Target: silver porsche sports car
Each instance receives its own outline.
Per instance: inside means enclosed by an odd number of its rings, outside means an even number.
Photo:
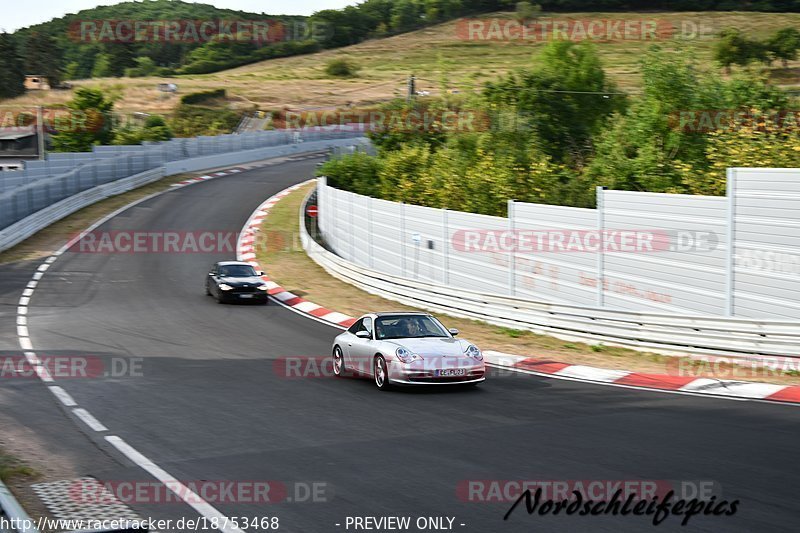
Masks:
[[[459,330],[445,328],[438,319],[427,313],[411,312],[383,312],[367,314],[361,317],[346,331],[335,338],[332,349],[334,375],[339,376],[351,373],[372,377],[379,389],[384,390],[394,385],[449,384],[475,384],[485,380],[485,367],[482,354],[478,347],[463,339],[456,339]]]

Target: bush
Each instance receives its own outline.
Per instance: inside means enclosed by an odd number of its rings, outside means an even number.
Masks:
[[[331,159],[322,165],[318,171],[318,175],[327,176],[330,185],[338,188],[352,191],[364,195],[374,195],[378,192],[379,176],[382,165],[381,160],[360,152],[348,156]]]
[[[341,78],[353,77],[357,75],[358,67],[353,63],[344,58],[337,58],[328,62],[325,68],[325,73],[330,76]]]
[[[172,138],[173,135],[164,118],[158,115],[152,115],[147,117],[142,127],[128,127],[122,128],[116,131],[112,143],[116,145],[138,145],[145,141],[166,141]]]
[[[224,99],[226,96],[226,89],[216,89],[212,90],[192,93],[182,96],[180,100],[181,104],[186,105],[195,105],[218,99]]]
[[[171,131],[178,137],[190,137],[204,135],[214,135],[231,133],[241,119],[241,114],[227,109],[214,108],[186,105],[179,105],[170,123]]]

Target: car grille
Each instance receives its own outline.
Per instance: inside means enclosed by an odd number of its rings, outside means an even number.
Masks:
[[[235,294],[248,293],[255,293],[258,289],[254,286],[250,287],[233,287],[233,288],[230,292]]]
[[[411,382],[426,383],[453,383],[457,382],[470,381],[484,377],[484,372],[472,372],[462,376],[433,377],[428,373],[423,373],[409,374],[406,379]]]

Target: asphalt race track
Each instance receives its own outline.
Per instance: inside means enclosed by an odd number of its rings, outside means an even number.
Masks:
[[[638,391],[516,374],[491,376],[480,388],[380,392],[364,379],[288,378],[281,372],[280,358],[327,355],[337,330],[271,303],[267,306],[219,305],[202,291],[205,274],[213,261],[234,258],[231,253],[67,254],[54,263],[40,283],[31,302],[28,325],[35,351],[41,355],[92,355],[108,360],[142,358],[141,375],[58,380],[60,386],[115,434],[179,480],[275,481],[289,493],[280,503],[212,502],[225,516],[280,517],[280,532],[344,532],[347,516],[455,517],[454,531],[490,533],[509,531],[797,531],[800,511],[793,489],[800,473],[800,409],[790,406]],[[465,502],[459,489],[469,480],[632,480],[713,481],[724,499],[741,501],[735,516],[694,516],[685,528],[672,516],[656,527],[649,516],[527,516],[522,505],[504,522],[510,503]],[[104,230],[182,231],[187,230],[239,231],[251,212],[268,196],[313,175],[316,159],[288,162],[174,190],[131,208],[100,227]],[[63,454],[78,458],[85,473],[106,480],[153,480],[65,410],[60,412],[41,382],[1,383],[0,393],[13,417],[52,440]],[[163,518],[197,517],[185,503],[131,503],[141,515]],[[4,302],[15,301],[36,266],[22,273],[20,266],[2,270]],[[302,501],[311,482],[323,491],[314,502]],[[2,340],[9,341],[13,327],[5,318]]]

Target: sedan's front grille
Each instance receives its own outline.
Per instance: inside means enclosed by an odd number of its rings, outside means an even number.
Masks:
[[[252,293],[256,292],[257,288],[253,286],[249,287],[233,287],[233,288],[230,292],[238,294],[243,293]]]

